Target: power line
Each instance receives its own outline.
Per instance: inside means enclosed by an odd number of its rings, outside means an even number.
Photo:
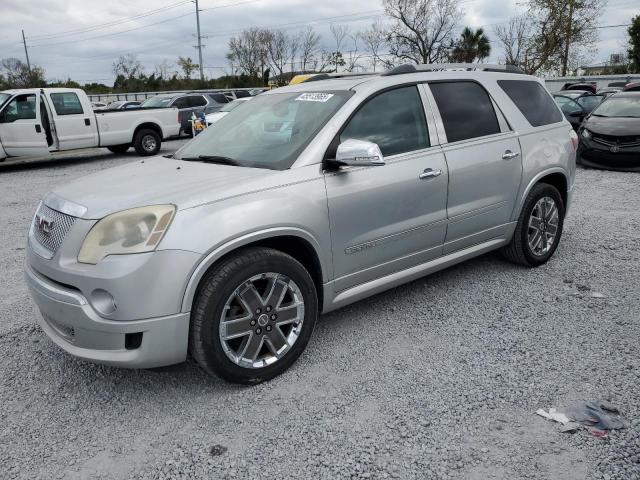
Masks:
[[[48,34],[44,34],[29,36],[28,39],[38,41],[45,38],[50,38],[67,36],[85,33],[96,30],[107,28],[142,18],[143,18],[190,3],[190,0],[184,0],[179,2],[155,9],[147,12],[134,15],[103,23],[71,30],[64,31]]]

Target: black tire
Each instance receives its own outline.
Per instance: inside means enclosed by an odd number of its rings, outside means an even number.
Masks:
[[[502,250],[503,255],[511,262],[529,267],[537,267],[547,262],[555,252],[560,241],[562,235],[565,212],[565,206],[562,197],[559,192],[554,186],[544,183],[538,183],[531,190],[526,198],[511,242]],[[542,254],[535,254],[529,244],[529,222],[532,212],[538,201],[545,197],[550,197],[554,201],[558,211],[557,231],[554,239],[548,251]]]
[[[138,155],[143,156],[149,156],[156,155],[159,151],[161,147],[161,138],[155,130],[143,128],[136,133],[134,138],[133,145]]]
[[[189,341],[189,351],[194,360],[207,372],[220,377],[229,382],[243,384],[257,384],[271,379],[287,370],[297,359],[304,350],[309,340],[315,325],[318,313],[318,304],[316,288],[308,271],[294,258],[280,251],[268,248],[249,247],[231,255],[207,273],[201,283],[192,308]],[[278,273],[291,279],[299,288],[304,304],[304,315],[301,329],[297,338],[283,356],[271,364],[257,368],[251,368],[239,365],[226,355],[220,335],[220,324],[226,303],[236,289],[244,284],[252,277],[267,272]],[[252,332],[249,337],[244,337],[247,343],[253,336]]]
[[[107,147],[108,150],[115,154],[123,154],[127,152],[131,146],[130,144],[124,144],[122,145],[116,145]]]

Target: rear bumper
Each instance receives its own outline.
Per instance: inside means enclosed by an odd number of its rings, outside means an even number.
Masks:
[[[61,348],[72,355],[90,361],[114,366],[132,368],[149,368],[169,365],[182,362],[186,359],[187,354],[190,313],[183,313],[162,317],[131,321],[117,321],[103,319],[95,312],[81,292],[54,282],[35,271],[27,264],[25,270],[26,280],[32,296],[41,314],[39,321],[46,334]]]

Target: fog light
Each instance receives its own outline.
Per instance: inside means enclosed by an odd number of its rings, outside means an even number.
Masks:
[[[91,302],[93,306],[100,314],[105,315],[109,315],[116,311],[117,306],[113,297],[110,293],[105,290],[101,289],[95,289],[91,294]]]

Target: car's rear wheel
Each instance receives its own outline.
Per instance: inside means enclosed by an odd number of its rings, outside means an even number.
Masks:
[[[559,192],[554,186],[544,183],[539,183],[532,188],[525,201],[512,240],[503,250],[504,255],[512,262],[531,267],[537,267],[547,262],[556,250],[562,234],[565,211],[564,202]]]
[[[121,145],[116,145],[107,147],[107,149],[113,153],[118,154],[123,154],[127,152],[131,146],[131,144],[125,144]]]
[[[306,269],[292,257],[277,250],[266,248],[247,248],[224,260],[206,275],[199,289],[192,312],[189,345],[191,355],[203,369],[232,383],[253,384],[268,380],[282,373],[292,365],[304,350],[314,328],[318,312],[317,295],[314,283]]]
[[[136,133],[134,140],[133,145],[138,155],[145,156],[157,155],[161,147],[161,138],[155,130],[147,129],[142,129]]]

